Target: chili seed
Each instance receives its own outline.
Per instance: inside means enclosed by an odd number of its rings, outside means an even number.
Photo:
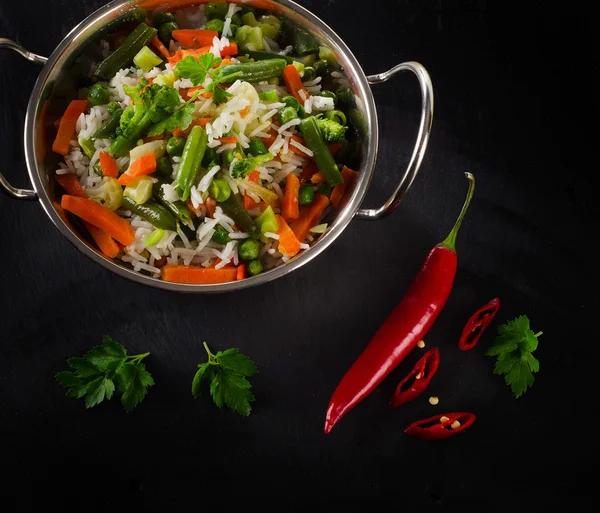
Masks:
[[[423,374],[419,373],[415,376],[415,379],[421,379],[422,375]]]
[[[417,344],[418,347],[421,348],[425,347],[425,344],[423,340],[420,340]]]
[[[447,422],[451,419],[447,418],[449,417],[443,416],[440,418],[440,422],[443,423]]]
[[[432,405],[437,405],[439,403],[439,399],[440,398],[433,396],[429,398],[429,403]]]
[[[459,421],[457,420],[455,420],[451,425],[450,427],[453,429],[457,429],[461,425]]]

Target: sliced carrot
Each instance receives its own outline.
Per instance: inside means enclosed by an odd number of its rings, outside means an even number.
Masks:
[[[292,144],[289,145],[289,150],[290,150],[299,155],[304,157],[308,157],[308,156],[304,151],[299,148],[298,148]],[[299,137],[295,135],[292,135],[289,139],[295,141],[306,147],[306,144],[304,140]]]
[[[104,231],[85,221],[82,221],[96,243],[101,252],[109,258],[115,258],[121,251],[121,249],[116,241]]]
[[[290,256],[294,256],[300,249],[300,242],[283,217],[279,215],[275,215],[279,224],[279,228],[277,232],[279,236],[279,250],[283,255]]]
[[[243,199],[243,205],[245,210],[249,210],[257,206],[257,202],[253,199],[245,192]],[[260,176],[259,172],[255,170],[248,174],[248,180],[255,183],[259,184],[259,176]]]
[[[228,136],[230,137],[223,137],[219,138],[219,141],[223,144],[233,144],[237,143],[237,137],[233,136]]]
[[[135,238],[135,234],[129,222],[95,200],[68,195],[63,195],[61,199],[61,204],[62,208],[76,215],[91,224],[101,229],[109,235],[126,246],[132,244]]]
[[[343,197],[346,191],[348,186],[354,178],[358,173],[344,166],[341,172],[342,177],[345,181],[343,183],[336,185],[330,195],[330,200],[333,206],[337,208]]]
[[[206,211],[207,209],[207,214],[210,218],[214,218],[214,214],[216,209],[216,201],[210,196],[209,195],[205,201]]]
[[[104,176],[116,178],[118,175],[118,167],[115,159],[106,151],[102,151],[99,155],[100,164],[102,172]]]
[[[213,268],[205,268],[198,266],[170,265],[166,265],[162,270],[162,279],[170,282],[194,284],[214,284],[235,281],[237,277],[238,269],[235,267],[229,267],[217,269]]]
[[[322,183],[326,182],[325,178],[321,172],[319,171],[318,170],[311,178],[311,182],[314,183]]]
[[[317,193],[312,203],[303,207],[300,211],[300,215],[298,219],[291,223],[290,227],[300,242],[305,241],[310,229],[316,224],[323,212],[330,202],[328,197],[322,194]]]
[[[81,197],[87,197],[81,185],[78,177],[74,174],[66,174],[62,175],[56,174],[55,177],[56,180],[61,186],[69,195]]]
[[[222,48],[220,51],[221,56],[232,56],[237,54],[239,50],[238,51],[238,46],[236,42],[230,40],[229,45]],[[230,59],[227,63],[224,62],[228,59],[224,59],[220,64],[221,66],[232,63]]]
[[[196,58],[202,55],[206,54],[210,52],[211,46],[205,46],[195,49],[191,49],[179,50],[174,53],[168,60],[172,67],[173,66],[183,59],[190,56],[196,57]]]
[[[180,29],[178,30],[174,30],[171,34],[173,39],[185,46],[192,47],[200,47],[212,45],[213,39],[218,36],[218,32],[212,30],[190,29]]]
[[[247,106],[245,107],[239,111],[240,115],[242,118],[246,117],[249,113],[250,112],[250,108],[251,107]]]
[[[147,175],[155,172],[157,164],[155,155],[153,153],[145,155],[134,161],[126,172],[121,175],[118,179],[119,184],[126,186],[130,184],[137,177]]]
[[[81,114],[87,110],[88,106],[88,100],[73,100],[67,108],[60,121],[57,134],[54,142],[52,148],[53,151],[64,156],[68,155],[70,148],[70,141],[75,135],[77,121]]]
[[[305,100],[309,96],[303,86],[301,78],[297,69],[293,64],[288,64],[284,69],[283,74],[283,78],[286,85],[290,93],[303,105]],[[303,91],[305,95],[304,98],[300,95],[299,91]]]
[[[282,211],[281,209],[282,216],[287,222],[291,222],[299,217],[299,194],[300,182],[297,176],[291,173],[286,177],[286,184],[282,204]]]
[[[237,267],[237,271],[236,280],[242,280],[246,278],[246,266],[245,264],[241,264]]]
[[[171,58],[171,55],[169,51],[156,35],[151,42],[152,46],[167,60]]]
[[[183,130],[179,128],[173,130],[172,135],[176,137],[186,136],[190,134],[191,129],[195,126],[200,126],[204,127],[210,122],[212,121],[212,118],[195,118],[192,122],[187,129]]]

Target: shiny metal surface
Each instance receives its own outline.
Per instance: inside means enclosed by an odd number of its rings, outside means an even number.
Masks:
[[[377,114],[368,79],[353,54],[332,29],[306,9],[289,0],[251,0],[245,3],[276,11],[280,15],[289,17],[332,49],[348,79],[356,99],[357,109],[364,122],[358,180],[334,219],[328,219],[330,227],[310,248],[284,265],[247,279],[223,284],[205,285],[180,284],[162,281],[136,272],[124,266],[120,261],[107,258],[83,238],[53,204],[54,194],[50,187],[50,178],[57,164],[41,157],[39,149],[48,146],[44,140],[40,113],[49,96],[48,91],[69,88],[70,71],[77,56],[83,53],[87,46],[101,35],[119,15],[133,8],[179,7],[204,3],[209,0],[114,0],[86,18],[65,37],[45,63],[32,92],[27,110],[24,138],[26,162],[32,183],[44,210],[62,234],[87,256],[99,264],[125,278],[158,288],[188,293],[217,293],[237,290],[269,282],[293,271],[312,260],[329,246],[342,232],[354,217],[362,219],[378,219],[396,207],[412,183],[420,165],[427,143],[430,128],[433,103],[429,78],[424,68],[416,63],[403,63],[385,73],[371,77],[376,82],[385,80],[399,71],[412,70],[419,78],[424,96],[423,115],[413,157],[397,189],[385,205],[376,210],[358,210],[367,190],[374,171],[378,144],[378,131]],[[55,101],[53,97],[51,92],[50,103]]]
[[[375,85],[385,82],[390,79],[393,75],[402,71],[410,71],[416,75],[421,89],[421,115],[417,137],[412,155],[408,165],[395,191],[379,209],[359,209],[355,215],[355,219],[366,220],[375,220],[383,218],[392,212],[400,203],[416,177],[425,154],[432,126],[434,101],[433,100],[433,88],[428,72],[421,64],[412,61],[397,65],[388,71],[377,75],[371,75],[367,77],[370,84]]]

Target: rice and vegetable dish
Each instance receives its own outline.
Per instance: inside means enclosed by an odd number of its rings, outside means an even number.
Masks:
[[[206,284],[241,280],[281,265],[307,249],[329,226],[323,220],[341,204],[357,174],[351,167],[355,133],[346,106],[353,95],[332,51],[299,27],[272,14],[241,4],[216,2],[172,12],[137,9],[127,14],[129,22],[108,34],[100,41],[101,58],[91,64],[89,85],[79,91],[79,99],[71,100],[57,124],[52,150],[62,156],[54,176],[62,194],[60,206],[105,256],[122,262],[135,271],[171,282]]]

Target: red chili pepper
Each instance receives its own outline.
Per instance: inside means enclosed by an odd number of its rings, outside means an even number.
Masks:
[[[500,308],[500,298],[494,298],[472,315],[463,330],[459,342],[459,348],[464,351],[472,349],[477,343],[483,332],[491,322]]]
[[[457,412],[455,413],[448,413],[436,415],[432,417],[414,422],[407,427],[404,431],[405,434],[419,438],[423,440],[431,440],[444,439],[464,430],[473,424],[476,419],[475,414],[468,412]]]
[[[399,406],[419,396],[428,386],[433,376],[439,367],[440,355],[438,348],[433,348],[425,353],[422,358],[418,361],[410,372],[398,385],[390,401],[390,406],[395,407]]]
[[[418,342],[423,339],[443,308],[450,293],[457,267],[457,257],[455,249],[456,236],[469,205],[475,187],[474,176],[470,173],[465,173],[469,183],[469,187],[464,205],[456,222],[447,238],[430,251],[416,277],[407,292],[376,333],[363,352],[344,376],[334,392],[328,406],[324,430],[327,435],[340,418],[374,390],[385,377],[405,358]]]

